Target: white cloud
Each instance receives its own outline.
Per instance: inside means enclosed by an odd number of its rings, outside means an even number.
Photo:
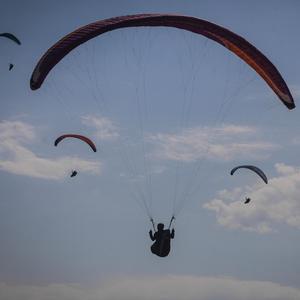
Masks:
[[[300,188],[300,168],[289,166],[279,162],[275,167],[279,176],[269,179],[269,185],[262,184],[249,187],[238,188],[230,191],[226,190],[219,192],[216,198],[204,204],[204,208],[214,211],[218,222],[222,226],[234,229],[239,229],[251,231],[255,231],[261,233],[267,233],[276,230],[275,226],[279,224],[283,224],[300,229],[300,204],[299,200]],[[243,199],[247,195],[253,200],[247,205],[243,204]]]
[[[278,163],[276,164],[275,165],[275,166],[277,173],[283,175],[287,175],[295,173],[297,173],[297,168],[296,168],[292,166],[286,165],[283,163]]]
[[[14,174],[27,176],[46,179],[56,179],[56,180],[64,178],[70,173],[70,168],[80,170],[80,172],[99,173],[101,164],[98,162],[85,160],[75,157],[69,157],[67,156],[54,159],[39,156],[25,146],[28,144],[33,145],[36,135],[34,129],[31,125],[18,121],[4,121],[0,123],[0,169]]]
[[[6,140],[17,139],[23,141],[31,141],[35,138],[35,134],[33,126],[30,125],[23,122],[17,121],[4,121],[0,122],[0,139],[2,140]]]
[[[135,278],[120,278],[102,283],[95,287],[87,287],[77,284],[54,284],[38,286],[28,285],[9,285],[4,283],[0,284],[0,296],[1,300],[21,300],[25,299],[38,300],[80,300],[84,299],[93,300],[153,300],[157,299],[172,300],[241,300],[296,300],[300,299],[300,289],[281,285],[267,281],[257,281],[243,280],[227,277],[212,277],[180,276],[168,275],[170,276],[143,277]]]
[[[149,136],[148,140],[156,146],[154,156],[161,159],[173,160],[187,162],[193,162],[200,159],[221,160],[229,160],[247,158],[261,159],[268,156],[267,150],[268,151],[278,148],[278,146],[271,143],[258,140],[257,136],[258,134],[257,129],[253,127],[230,125],[225,125],[217,127],[200,127],[185,129],[178,133],[170,134],[163,134],[161,133]]]
[[[152,166],[150,170],[150,174],[160,174],[164,172],[165,172],[166,168],[165,166],[161,165],[156,165]]]
[[[119,137],[118,127],[109,119],[105,117],[100,117],[89,115],[81,117],[82,123],[87,126],[93,127],[96,131],[94,135],[96,139],[103,140],[113,140]]]
[[[296,136],[298,137],[294,137],[292,140],[292,144],[296,145],[300,145],[300,137]]]

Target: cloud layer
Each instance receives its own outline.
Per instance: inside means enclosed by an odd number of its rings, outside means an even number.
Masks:
[[[247,157],[247,159],[251,158],[260,159],[268,156],[268,151],[278,148],[278,146],[267,142],[261,141],[257,138],[258,130],[254,127],[230,125],[225,125],[217,127],[198,127],[185,129],[178,133],[170,134],[165,134],[159,133],[148,137],[149,142],[153,143],[156,148],[155,149],[154,156],[161,159],[189,162],[193,162],[200,159],[204,159],[228,161],[233,159]]]
[[[91,300],[153,300],[157,299],[172,300],[241,300],[296,300],[300,299],[300,290],[296,288],[281,285],[266,281],[252,281],[240,280],[228,277],[212,277],[178,276],[170,275],[168,276],[145,277],[133,278],[120,278],[100,284],[96,287],[85,287],[78,284],[55,284],[39,286],[19,285],[8,285],[4,283],[0,284],[0,298],[3,300],[21,300],[26,299],[37,300],[80,300],[84,299]]]
[[[119,137],[118,127],[109,119],[105,117],[100,117],[89,115],[85,116],[84,115],[81,119],[83,124],[87,126],[91,127],[95,129],[95,133],[94,135],[96,139],[101,140],[114,140]]]

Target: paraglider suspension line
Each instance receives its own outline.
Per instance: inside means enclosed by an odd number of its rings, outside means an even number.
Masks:
[[[150,220],[152,224],[154,231],[155,232],[156,232],[155,225],[153,218],[150,219]]]
[[[173,220],[175,220],[175,217],[173,215],[172,217],[169,224],[168,228],[169,230],[172,224]]]

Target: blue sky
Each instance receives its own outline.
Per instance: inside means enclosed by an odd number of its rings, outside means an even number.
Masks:
[[[275,299],[300,299],[299,233],[300,227],[300,206],[299,121],[297,103],[300,94],[299,69],[299,2],[294,1],[124,1],[1,1],[0,32],[14,32],[22,42],[21,47],[1,38],[1,49],[0,174],[1,189],[0,206],[0,293],[1,299],[141,299]],[[241,35],[263,52],[276,66],[286,81],[295,99],[296,109],[289,111],[260,77],[242,61],[214,42],[191,33],[165,28],[146,28],[118,30],[94,39],[73,51],[54,68],[38,91],[30,91],[29,78],[40,56],[60,38],[79,27],[94,21],[116,16],[146,12],[178,13],[205,19],[223,26]],[[168,222],[174,210],[178,212],[174,225],[176,234],[169,257],[160,260],[151,253],[148,232],[151,227],[144,204],[156,222]],[[63,133],[83,134],[93,139],[99,151],[94,154],[85,143],[69,139],[54,147],[54,140]],[[241,171],[229,176],[230,169],[239,164],[253,164],[262,168],[270,180],[266,186],[254,173]],[[253,199],[247,206],[242,203],[247,195]],[[80,173],[74,178],[68,177],[74,168]],[[8,71],[9,62],[14,63],[13,71]]]

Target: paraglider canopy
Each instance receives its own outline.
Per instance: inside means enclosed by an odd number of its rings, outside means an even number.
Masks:
[[[54,145],[57,146],[63,139],[68,138],[75,138],[81,140],[89,145],[94,152],[98,152],[97,151],[95,144],[88,138],[82,135],[74,134],[65,134],[63,135],[62,135],[55,140]]]
[[[19,45],[21,45],[21,43],[19,39],[14,35],[10,33],[0,33],[0,37],[5,37],[11,40]]]
[[[227,29],[211,22],[193,17],[180,15],[160,14],[139,14],[135,15],[122,16],[98,21],[84,26],[68,34],[51,47],[41,58],[33,71],[30,82],[31,89],[35,90],[39,88],[53,67],[63,59],[67,54],[80,45],[95,37],[107,32],[120,28],[150,26],[156,26],[172,27],[189,31],[202,35],[220,44],[232,52],[243,60],[259,74],[276,94],[286,107],[292,110],[295,106],[293,98],[286,83],[277,69],[267,57],[254,46],[242,37]]]
[[[254,172],[259,176],[260,176],[263,181],[267,184],[268,182],[267,176],[265,174],[261,169],[255,166],[251,165],[242,165],[238,166],[232,169],[230,173],[232,176],[236,171],[237,170],[243,168],[248,169]]]

